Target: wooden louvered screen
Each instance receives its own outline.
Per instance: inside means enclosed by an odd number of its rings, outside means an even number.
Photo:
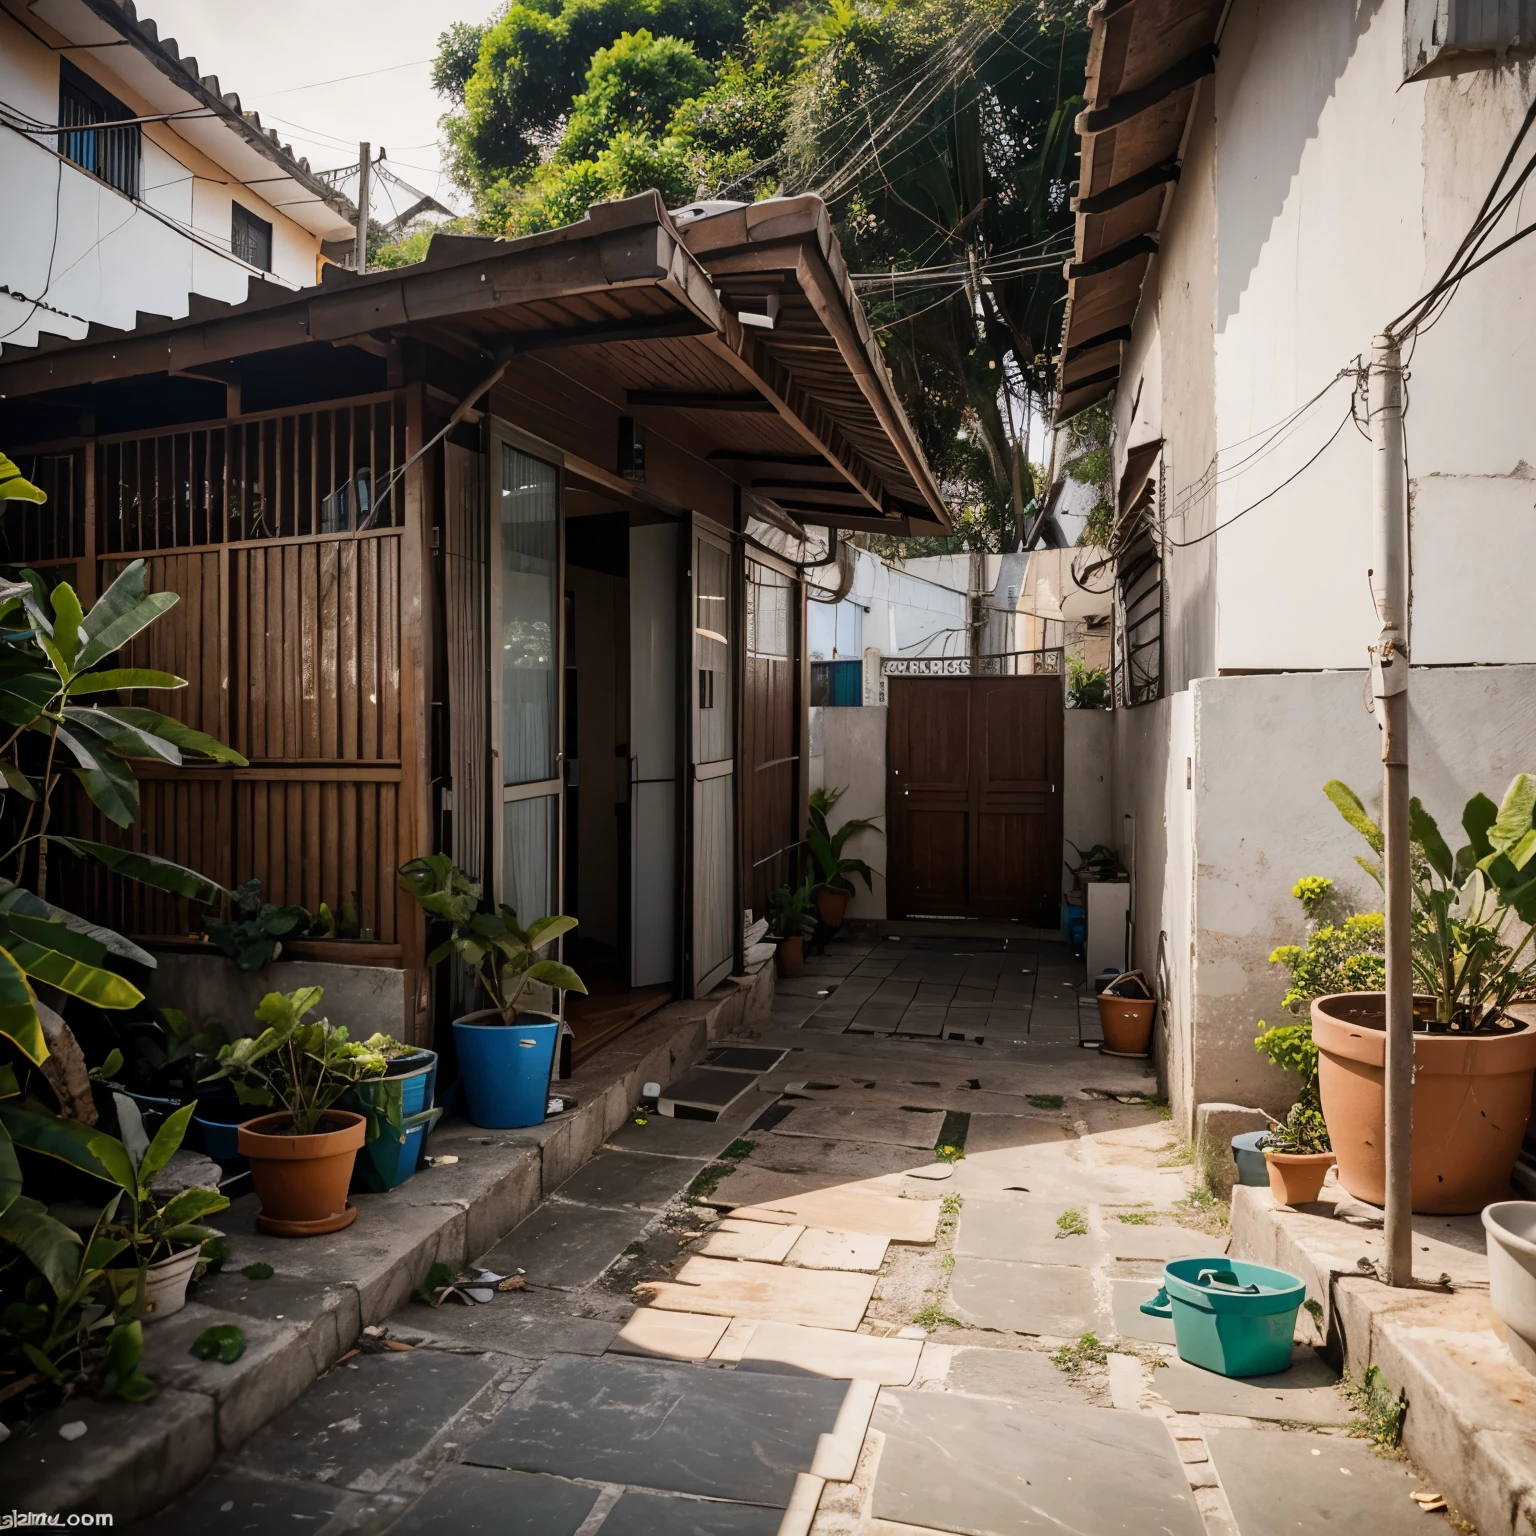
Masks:
[[[189,679],[187,689],[143,699],[232,745],[251,761],[249,768],[142,768],[141,815],[125,833],[97,823],[98,834],[198,867],[228,887],[257,876],[268,901],[355,910],[356,940],[324,958],[388,965],[413,965],[420,920],[394,879],[400,860],[426,850],[418,807],[429,767],[419,726],[422,639],[403,649],[402,634],[420,630],[419,603],[420,524],[407,528],[407,506],[421,506],[421,472],[400,473],[408,452],[404,391],[345,404],[99,441],[55,474],[65,506],[84,480],[82,511],[53,534],[52,558],[33,562],[74,576],[88,601],[136,557],[146,559],[150,589],[177,591],[182,602],[122,652],[123,665],[157,667]],[[200,934],[205,911],[134,885],[61,868],[56,897],[74,899],[120,930],[152,941]],[[39,542],[32,527],[12,523],[12,547]]]

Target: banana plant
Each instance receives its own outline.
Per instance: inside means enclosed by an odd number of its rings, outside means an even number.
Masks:
[[[458,955],[473,971],[505,1023],[512,1022],[524,992],[531,983],[541,983],[560,991],[587,992],[577,972],[559,961],[539,958],[538,953],[577,925],[577,920],[567,916],[547,916],[536,919],[526,930],[518,924],[516,911],[502,904],[489,911],[481,908],[482,889],[444,854],[432,854],[409,861],[398,870],[400,883],[419,903],[428,915],[451,923],[450,936],[428,955],[428,965],[435,965],[452,955]]]
[[[815,888],[853,893],[854,887],[848,875],[857,875],[865,881],[866,887],[872,890],[872,872],[866,861],[843,857],[843,849],[852,835],[865,830],[880,831],[873,819],[852,818],[842,823],[835,832],[829,830],[828,818],[844,790],[823,788],[812,792],[809,801],[810,826],[807,831],[806,842],[818,867],[820,878]]]
[[[1536,780],[1522,773],[1513,780],[1500,805],[1479,792],[1466,803],[1461,820],[1469,841],[1453,854],[1438,825],[1417,799],[1410,800],[1410,845],[1413,909],[1413,966],[1415,990],[1434,997],[1435,1029],[1458,1032],[1497,1028],[1505,1009],[1536,981],[1536,862]],[[1376,857],[1356,861],[1381,884],[1384,836],[1353,791],[1336,779],[1324,791],[1348,824],[1363,836]]]

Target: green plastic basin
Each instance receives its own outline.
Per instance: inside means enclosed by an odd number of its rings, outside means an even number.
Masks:
[[[1165,1265],[1163,1288],[1139,1309],[1146,1314],[1173,1319],[1178,1356],[1187,1362],[1228,1377],[1260,1376],[1284,1371],[1290,1365],[1296,1316],[1305,1294],[1305,1283],[1289,1272],[1220,1256],[1174,1260]]]

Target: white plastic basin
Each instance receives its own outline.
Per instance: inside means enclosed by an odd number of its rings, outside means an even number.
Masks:
[[[1527,1370],[1536,1373],[1536,1201],[1506,1201],[1488,1205],[1481,1214],[1486,1235],[1490,1282],[1490,1300],[1495,1312],[1510,1331],[1509,1347],[1515,1360]]]

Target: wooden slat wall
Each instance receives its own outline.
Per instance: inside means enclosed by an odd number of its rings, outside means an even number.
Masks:
[[[355,900],[364,936],[379,947],[346,952],[360,961],[419,968],[420,918],[398,894],[394,874],[401,860],[426,850],[420,804],[428,793],[424,730],[414,721],[406,753],[402,679],[406,546],[420,559],[427,505],[420,472],[412,469],[363,528],[356,477],[366,468],[380,491],[405,453],[408,412],[404,394],[339,407],[102,443],[88,451],[104,491],[99,506],[87,476],[83,534],[82,565],[104,588],[143,547],[150,589],[176,591],[183,601],[122,651],[123,664],[168,670],[188,679],[187,689],[137,697],[234,746],[251,762],[247,769],[144,769],[140,818],[126,833],[94,821],[98,835],[191,865],[228,886],[257,876],[267,900],[317,906]],[[132,885],[61,867],[55,895],[69,893],[99,918],[141,938],[177,938],[200,932],[205,911]],[[352,496],[350,530],[315,534],[333,486],[320,470],[333,462]],[[224,444],[239,437],[250,478],[232,498]],[[279,528],[287,537],[242,540],[248,525]],[[385,1025],[408,1033],[421,1023],[418,1016]],[[419,628],[421,574],[411,580]],[[418,706],[426,683],[419,679],[410,692]],[[107,549],[96,548],[97,513]],[[248,515],[225,518],[231,503]]]

